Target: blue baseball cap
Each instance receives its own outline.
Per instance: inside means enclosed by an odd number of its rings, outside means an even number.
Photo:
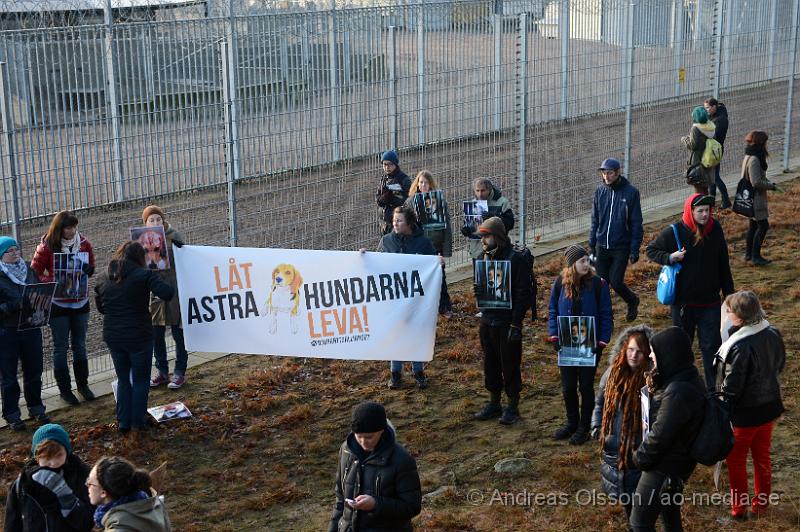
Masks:
[[[608,158],[603,161],[598,170],[620,170],[620,163],[617,159],[613,158]]]

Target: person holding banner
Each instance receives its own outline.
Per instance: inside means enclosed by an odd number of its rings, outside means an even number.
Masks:
[[[594,409],[591,434],[594,439],[600,440],[602,453],[601,470],[602,489],[605,493],[622,501],[628,518],[632,509],[631,498],[637,487],[641,472],[633,466],[633,453],[642,441],[643,433],[641,391],[646,384],[645,374],[647,370],[650,351],[649,341],[655,332],[645,324],[626,328],[617,338],[610,352],[609,366],[601,378]]]
[[[417,222],[414,210],[407,207],[398,207],[394,209],[392,224],[392,232],[382,237],[377,248],[377,252],[425,255],[436,255],[436,251],[431,242]],[[391,389],[401,388],[403,363],[399,361],[390,361],[391,378],[387,386]],[[423,389],[428,388],[428,380],[424,372],[424,362],[412,362],[412,369],[418,388]],[[439,255],[440,264],[444,267],[444,259]],[[442,282],[442,291],[445,290],[443,277]]]
[[[549,305],[549,315],[548,320],[549,339],[557,353],[562,348],[559,335],[559,316],[590,316],[594,318],[596,330],[596,341],[594,347],[594,366],[559,366],[563,398],[566,410],[567,423],[555,432],[554,439],[559,440],[569,439],[570,444],[581,445],[589,439],[590,424],[595,402],[594,391],[594,380],[598,363],[603,350],[610,340],[613,328],[613,317],[610,292],[607,282],[596,275],[590,263],[587,251],[582,246],[572,245],[565,252],[565,266],[560,275],[553,283]],[[581,400],[579,405],[578,394],[579,390]]]
[[[165,302],[174,298],[175,290],[161,279],[158,272],[145,268],[145,250],[138,242],[126,241],[114,253],[108,268],[95,287],[97,308],[104,315],[103,337],[111,353],[118,382],[116,413],[119,431],[124,434],[132,429],[139,430],[144,428],[147,414],[146,410],[150,384],[150,371],[153,355],[153,329],[149,307],[151,293]]]
[[[481,234],[484,261],[510,261],[510,273],[511,307],[486,308],[482,311],[479,335],[484,357],[484,372],[485,386],[490,394],[490,399],[483,409],[473,416],[478,420],[488,420],[499,416],[501,424],[510,425],[520,421],[519,402],[521,389],[522,323],[531,302],[531,276],[529,264],[519,253],[515,252],[509,241],[504,223],[501,218],[494,216],[483,222],[477,231]],[[501,406],[501,394],[504,389],[508,399],[508,405],[504,410]],[[476,300],[480,300],[484,295],[479,293],[479,286],[474,284]]]
[[[444,218],[445,227],[441,229],[429,229],[423,226],[424,233],[431,241],[437,254],[446,257],[451,257],[453,240],[451,217],[447,202],[442,195],[440,208]],[[414,209],[415,205],[415,194],[441,190],[432,174],[427,170],[421,170],[412,182],[409,194],[409,198],[404,206]],[[439,313],[445,315],[452,314],[452,303],[447,288],[444,263],[442,269],[443,276],[441,297],[439,307]]]
[[[78,405],[79,401],[72,391],[67,356],[70,339],[73,353],[73,369],[78,391],[85,400],[93,400],[95,396],[88,385],[89,368],[86,347],[90,305],[87,289],[87,294],[69,298],[54,298],[50,318],[50,325],[53,341],[53,370],[61,399],[71,405]],[[91,243],[77,230],[78,218],[71,211],[61,211],[54,216],[46,233],[37,247],[31,263],[32,268],[43,282],[63,281],[55,277],[56,271],[60,269],[56,263],[56,256],[73,258],[83,254],[87,260],[81,262],[77,280],[79,286],[89,276],[93,275],[95,268],[95,259]],[[69,279],[76,279],[72,272],[65,272]]]
[[[175,262],[171,260],[172,268],[165,270],[158,270],[158,274],[175,292],[175,297],[168,302],[156,296],[151,299],[150,310],[152,316],[155,363],[158,374],[150,380],[150,386],[155,387],[167,383],[169,389],[179,389],[186,381],[186,373],[188,358],[188,354],[185,347],[178,294],[176,267]],[[150,205],[143,210],[142,219],[147,227],[163,226],[165,230],[166,247],[172,260],[172,245],[179,248],[183,246],[183,237],[166,220],[163,210],[155,205]],[[176,355],[174,370],[171,380],[169,376],[165,336],[168,325],[170,328],[175,347]]]
[[[42,333],[40,328],[30,328],[19,331],[20,317],[23,306],[23,295],[26,284],[40,283],[35,271],[22,259],[19,245],[15,239],[4,235],[0,240],[0,316],[2,323],[0,330],[0,390],[2,398],[2,415],[12,430],[21,431],[26,429],[26,423],[22,420],[19,405],[20,388],[18,381],[17,368],[21,362],[23,377],[23,392],[30,417],[43,424],[51,422],[41,398],[43,363]]]

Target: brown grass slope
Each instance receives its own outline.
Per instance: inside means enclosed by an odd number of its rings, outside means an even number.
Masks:
[[[470,419],[485,399],[474,303],[466,282],[452,287],[456,309],[453,319],[439,321],[435,359],[428,367],[432,387],[423,392],[417,391],[406,376],[406,387],[398,392],[386,389],[387,363],[232,356],[195,369],[187,386],[176,392],[161,390],[151,393],[151,405],[181,398],[195,414],[191,419],[162,426],[146,437],[119,437],[115,430],[112,397],[54,413],[54,420],[67,426],[78,454],[91,462],[105,454],[120,454],[150,468],[169,460],[166,496],[172,520],[180,531],[289,530],[318,530],[326,528],[332,502],[337,448],[348,431],[350,407],[362,399],[383,401],[398,431],[399,441],[417,457],[424,494],[446,485],[454,487],[426,503],[415,524],[419,530],[620,530],[625,526],[622,508],[591,497],[599,491],[599,454],[594,442],[577,448],[549,439],[564,415],[553,351],[543,342],[547,325],[541,320],[524,332],[522,422],[510,428]],[[800,312],[800,206],[800,178],[785,184],[787,194],[771,194],[771,230],[763,253],[775,261],[766,269],[744,264],[741,251],[747,221],[727,211],[719,215],[731,248],[731,261],[737,288],[750,288],[760,295],[771,320],[784,334],[789,353],[782,388],[787,412],[778,423],[773,442],[774,489],[781,501],[760,521],[735,525],[737,529],[767,532],[800,528],[800,443],[798,439],[798,345],[797,316]],[[629,269],[628,280],[643,297],[639,320],[657,328],[668,326],[668,310],[655,301],[654,290],[658,267],[644,260]],[[30,432],[21,435],[0,430],[0,493],[4,498],[7,487],[30,452]],[[698,497],[683,510],[687,531],[732,529],[727,508]],[[539,261],[540,313],[545,315],[550,283],[560,267],[560,256]],[[527,457],[534,462],[529,472],[516,476],[495,474],[493,464],[505,457]],[[687,488],[687,495],[714,493],[711,469],[699,466]],[[614,295],[616,333],[624,327],[624,304]],[[648,225],[644,243],[648,243],[669,221]]]

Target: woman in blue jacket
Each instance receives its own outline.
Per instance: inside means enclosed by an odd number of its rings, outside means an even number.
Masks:
[[[561,349],[559,338],[558,316],[594,316],[596,332],[595,361],[594,366],[560,366],[562,390],[567,416],[567,423],[555,432],[554,439],[561,440],[569,438],[570,444],[579,445],[589,440],[589,428],[594,406],[594,381],[597,363],[604,347],[610,342],[613,326],[613,317],[609,287],[605,281],[595,275],[586,250],[580,246],[572,245],[565,252],[566,266],[553,284],[549,306],[549,322],[548,326],[549,338],[557,352]],[[579,406],[578,391],[580,391],[581,401]]]

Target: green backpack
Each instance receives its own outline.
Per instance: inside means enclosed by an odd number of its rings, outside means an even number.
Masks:
[[[702,166],[706,168],[712,168],[717,166],[720,164],[723,153],[723,147],[717,140],[710,138],[706,140],[705,148],[702,155],[701,162]]]

